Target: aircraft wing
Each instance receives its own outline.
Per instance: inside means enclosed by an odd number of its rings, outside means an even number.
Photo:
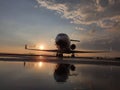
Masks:
[[[31,54],[27,53],[29,54],[25,54],[13,53],[1,53],[0,51],[0,57],[38,57],[36,56],[40,57],[38,56],[49,57],[57,57],[53,55],[45,55],[41,54],[43,55],[37,54]]]
[[[97,51],[71,51],[71,53],[100,53],[111,52],[109,51],[99,51],[95,50]]]
[[[28,48],[26,44],[25,46],[25,49],[30,50],[38,51],[42,51],[53,52],[57,52],[59,51],[55,49],[53,50],[46,50],[34,49]]]
[[[111,52],[109,51],[101,51],[103,50],[97,51],[99,50],[91,51],[77,51],[79,50],[72,51],[72,50],[68,52],[62,52],[65,53],[100,53]],[[60,52],[56,49],[52,50],[46,50],[34,49],[28,48],[26,44],[25,46],[25,49],[29,50],[40,51],[55,52]]]

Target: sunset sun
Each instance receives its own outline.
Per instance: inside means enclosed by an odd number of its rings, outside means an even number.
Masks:
[[[41,50],[45,49],[44,48],[44,45],[40,45],[39,48]]]

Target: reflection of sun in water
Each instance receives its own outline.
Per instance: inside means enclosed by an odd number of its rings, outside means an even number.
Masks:
[[[44,48],[44,45],[40,45],[39,48],[41,50],[45,49]]]
[[[38,66],[41,67],[42,67],[43,63],[42,62],[38,62]]]

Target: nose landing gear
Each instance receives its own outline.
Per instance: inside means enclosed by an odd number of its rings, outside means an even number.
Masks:
[[[75,54],[73,52],[71,56],[73,59],[75,56]]]

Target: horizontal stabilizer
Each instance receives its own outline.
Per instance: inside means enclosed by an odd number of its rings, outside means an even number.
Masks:
[[[69,41],[80,42],[80,40],[74,40],[72,39]]]

